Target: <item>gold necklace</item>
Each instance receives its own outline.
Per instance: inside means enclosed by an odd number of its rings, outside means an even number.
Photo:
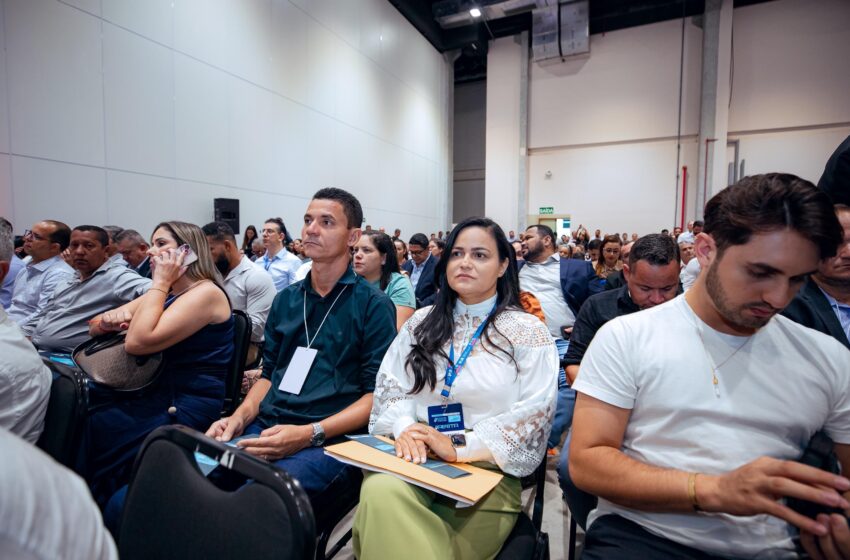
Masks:
[[[719,365],[715,365],[714,361],[709,353],[700,328],[695,325],[699,337],[701,341],[704,352],[712,368],[712,382],[716,398],[720,398],[719,384],[719,380],[716,372],[749,343],[751,339],[755,337],[755,333],[747,338],[745,342],[735,350]]]

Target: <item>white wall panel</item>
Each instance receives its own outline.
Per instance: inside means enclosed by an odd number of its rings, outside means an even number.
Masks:
[[[304,104],[308,104],[308,28],[309,16],[299,7],[286,0],[274,0],[272,8],[272,19],[275,32],[273,38],[272,54],[275,83],[274,90],[290,99]]]
[[[681,19],[591,36],[590,56],[555,63],[531,64],[529,148],[675,136],[677,131],[681,35]],[[690,134],[698,132],[702,31],[688,22],[686,28],[686,66],[683,111],[683,133]]]
[[[174,43],[175,49],[219,68],[227,68],[234,39],[230,24],[236,4],[228,0],[174,0]]]
[[[60,0],[61,2],[87,12],[96,16],[101,15],[101,0]]]
[[[174,0],[145,0],[141,2],[137,0],[103,0],[103,18],[107,21],[130,30],[155,42],[171,47],[174,39]]]
[[[103,108],[101,65],[101,21],[57,0],[9,0],[5,3],[7,71],[11,126],[13,138],[12,144],[16,153],[95,165],[104,165]]]
[[[375,226],[391,228],[405,224],[429,232],[445,221],[448,159],[448,116],[442,94],[450,71],[442,56],[385,0],[101,0],[89,0],[73,0],[98,10],[79,9],[57,0],[5,0],[8,79],[0,85],[11,93],[11,154],[84,164],[70,167],[78,175],[95,174],[99,177],[82,194],[101,189],[90,217],[83,220],[81,207],[70,204],[68,222],[116,223],[146,231],[159,221],[171,217],[203,223],[211,219],[213,197],[239,198],[242,225],[257,224],[270,215],[281,215],[295,235],[309,197],[321,187],[339,185],[362,199],[367,215],[376,217]],[[31,196],[25,188],[38,184],[29,158],[23,171],[11,174],[13,187],[0,194],[0,202],[14,205],[9,214],[22,210],[29,221],[39,208],[63,208],[50,203],[52,190]],[[164,216],[163,201],[176,210],[181,216]],[[4,134],[0,110],[0,153]]]
[[[26,157],[14,156],[12,160],[12,180],[15,209],[15,228],[21,232],[31,224],[48,217],[62,221],[72,227],[82,224],[100,225],[109,223],[108,206],[108,194],[105,184],[105,171],[101,168],[56,162]],[[137,199],[141,193],[136,192]]]
[[[553,206],[556,214],[570,214],[574,225],[583,224],[591,230],[599,228],[606,232],[623,232],[645,234],[673,228],[674,210],[681,205],[680,195],[676,196],[676,142],[654,142],[567,150],[535,154],[529,158],[529,214],[536,214],[541,206]],[[691,194],[696,187],[697,142],[691,141],[683,144],[681,164],[689,167],[689,187]],[[546,178],[546,171],[551,171],[551,178]]]
[[[729,130],[750,130],[842,122],[850,122],[850,62],[846,59],[850,51],[850,3],[846,0],[779,0],[736,9],[734,13],[734,76],[729,121]]]
[[[114,171],[108,171],[107,178],[109,189],[109,200],[108,209],[109,221],[119,224],[124,227],[137,229],[145,238],[149,238],[155,225],[162,221],[178,220],[203,225],[213,219],[213,198],[226,196],[227,189],[181,180]]]
[[[0,154],[0,215],[10,220],[16,227],[16,232],[30,227],[25,224],[18,224],[13,199],[10,163],[11,157],[6,154]]]
[[[228,114],[230,94],[228,89],[230,77],[221,71],[184,55],[175,53],[174,58],[175,98],[174,102],[176,178],[222,184],[228,184],[230,179],[229,168],[229,121]]]
[[[840,143],[850,135],[850,127],[841,127],[828,129],[762,134],[745,135],[737,137],[740,141],[739,150],[739,157],[744,160],[745,174],[750,175],[771,172],[786,172],[794,174],[817,184],[822,174],[827,161]]]
[[[173,51],[106,22],[103,29],[103,69],[107,167],[137,171],[172,177],[175,173],[174,67]]]
[[[230,177],[229,184],[272,191],[275,183],[274,168],[276,115],[276,97],[271,93],[229,76],[228,81],[229,100],[228,109],[229,118],[228,135],[230,159]]]
[[[8,106],[8,85],[7,78],[6,57],[4,52],[0,58],[0,152],[8,153],[10,150],[9,139],[10,141],[9,117]],[[0,4],[0,46],[5,47],[5,34],[4,11]]]

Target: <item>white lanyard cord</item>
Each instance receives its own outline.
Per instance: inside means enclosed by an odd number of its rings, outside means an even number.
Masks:
[[[346,284],[335,299],[322,320],[312,340],[310,338],[307,325],[306,304],[307,295],[305,291],[303,310],[303,316],[306,340],[307,340],[307,349],[311,348],[312,344],[320,332],[327,318],[334,307],[338,300],[347,288]]]

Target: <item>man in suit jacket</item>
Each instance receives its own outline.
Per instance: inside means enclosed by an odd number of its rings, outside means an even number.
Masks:
[[[817,272],[808,279],[791,303],[782,311],[783,315],[803,325],[830,335],[850,349],[850,207],[836,204],[836,212],[844,231],[844,243],[839,247],[835,257],[822,261]]]
[[[417,308],[423,307],[432,304],[436,293],[436,286],[434,282],[434,272],[438,259],[431,256],[428,248],[429,240],[423,233],[417,233],[411,237],[408,245],[411,258],[402,267],[409,275],[411,282],[414,286]]]
[[[115,238],[115,242],[119,252],[127,263],[129,267],[139,273],[142,277],[151,278],[150,260],[147,253],[150,247],[143,237],[136,230],[126,229],[119,233]]]
[[[556,251],[557,242],[554,232],[546,225],[532,225],[527,228],[522,237],[524,256],[525,260],[519,275],[521,289],[536,296],[540,302],[549,331],[556,343],[562,360],[568,348],[568,337],[582,304],[591,295],[603,291],[603,283],[595,273],[590,262],[571,259],[562,259]],[[559,394],[549,447],[554,448],[559,445],[564,431],[570,426],[575,402],[575,393],[570,387],[563,368],[559,371]]]

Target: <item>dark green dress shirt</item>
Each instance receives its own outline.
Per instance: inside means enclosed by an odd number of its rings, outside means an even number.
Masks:
[[[311,287],[311,272],[303,281],[292,284],[278,293],[272,305],[265,328],[265,337],[263,377],[271,381],[271,387],[261,404],[258,420],[265,427],[281,424],[302,425],[320,421],[341,411],[356,401],[363,395],[374,391],[376,375],[384,355],[396,334],[396,310],[388,296],[370,285],[349,268],[328,295],[322,297]],[[307,347],[304,320],[305,297],[307,324],[313,348],[317,350],[317,355],[299,395],[284,392],[277,389],[296,349],[300,346]],[[319,327],[338,295],[340,296],[317,335]]]

